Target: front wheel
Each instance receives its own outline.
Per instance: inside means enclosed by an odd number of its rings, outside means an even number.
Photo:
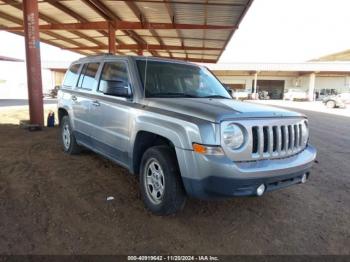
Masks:
[[[140,176],[140,184],[143,201],[147,209],[157,215],[169,215],[175,213],[183,208],[186,201],[186,197],[182,183],[176,157],[175,153],[167,146],[155,146],[148,149],[144,154],[141,161]]]
[[[336,105],[334,101],[332,100],[330,100],[326,102],[326,106],[329,108],[335,108]]]

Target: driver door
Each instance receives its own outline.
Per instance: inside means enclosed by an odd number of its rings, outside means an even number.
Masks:
[[[125,88],[129,88],[130,93],[130,78],[129,76],[127,62],[123,60],[117,61],[105,62],[103,66],[97,91],[98,96],[99,96],[97,109],[100,122],[99,131],[95,135],[96,140],[96,145],[101,152],[119,162],[123,164],[128,164],[128,152],[130,124],[130,107],[131,103],[130,99],[130,95],[120,93],[119,97],[116,93],[111,92],[107,92],[108,87],[117,83],[125,83]]]

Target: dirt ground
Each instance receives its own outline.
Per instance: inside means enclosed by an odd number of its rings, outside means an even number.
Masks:
[[[156,217],[145,210],[140,199],[137,180],[124,169],[117,166],[93,153],[85,152],[78,156],[69,156],[63,153],[58,142],[58,128],[46,129],[40,132],[31,132],[24,130],[13,124],[0,124],[0,254],[217,254],[350,254],[350,118],[311,112],[306,112],[309,116],[312,136],[311,141],[318,149],[318,163],[314,166],[310,180],[305,185],[299,185],[267,194],[260,198],[238,198],[229,200],[209,202],[190,199],[182,213],[168,217]],[[106,201],[107,196],[113,196],[114,200]]]
[[[18,125],[20,120],[28,120],[29,118],[28,106],[9,106],[5,107],[1,106],[1,104],[5,104],[0,99],[0,124],[13,124]],[[46,118],[48,114],[51,111],[55,113],[56,119],[57,117],[57,105],[48,104],[44,106],[44,114]],[[46,120],[45,118],[45,122],[46,124]]]

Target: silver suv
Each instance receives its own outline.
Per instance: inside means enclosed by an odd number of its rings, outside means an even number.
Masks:
[[[309,176],[311,167],[317,152],[308,142],[309,138],[308,123],[304,115],[284,110],[235,101],[215,76],[204,67],[185,62],[153,58],[105,55],[82,58],[73,63],[67,72],[58,96],[58,108],[62,142],[64,151],[70,154],[79,153],[82,147],[90,149],[126,168],[138,177],[143,200],[147,208],[157,215],[165,215],[174,213],[184,207],[186,196],[207,199],[241,196],[261,196],[266,192],[305,182]]]

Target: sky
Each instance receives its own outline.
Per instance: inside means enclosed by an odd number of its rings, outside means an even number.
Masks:
[[[350,0],[255,0],[253,4],[244,18],[239,28],[235,33],[223,54],[219,62],[301,62],[310,60],[325,55],[350,49]]]
[[[8,32],[0,31],[0,55],[10,57],[16,58],[25,59],[25,54],[24,37],[13,34]],[[40,47],[41,57],[42,61],[58,61],[71,62],[81,57],[81,55],[76,53],[64,50],[44,43],[40,43]]]
[[[255,0],[242,22],[239,29],[235,33],[218,63],[253,62],[304,62],[328,54],[342,51],[350,48],[350,0]],[[16,35],[0,31],[0,55],[2,55],[24,59],[25,55],[24,50],[24,39]],[[45,44],[41,44],[41,50],[42,60],[51,61],[73,61],[80,57],[79,55],[71,52],[62,50]]]

